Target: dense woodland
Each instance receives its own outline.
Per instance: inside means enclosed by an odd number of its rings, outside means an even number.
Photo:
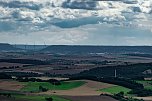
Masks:
[[[145,77],[151,77],[152,75],[152,73],[146,72],[148,70],[152,70],[152,63],[141,63],[137,64],[125,65],[112,66],[108,66],[95,68],[82,72],[79,74],[77,75],[85,76],[89,76],[104,77],[114,77],[115,75],[115,71],[116,69],[116,73],[117,77],[121,77],[135,79],[143,79]]]
[[[128,93],[133,94],[134,94],[138,96],[152,96],[152,90],[148,90],[143,88],[145,87],[141,84],[136,82],[135,80],[144,80],[144,77],[151,77],[152,75],[150,72],[145,72],[148,70],[152,70],[152,63],[140,63],[138,64],[127,65],[121,66],[114,66],[100,67],[85,71],[78,74],[72,76],[70,79],[74,80],[79,79],[86,79],[98,81],[118,85],[132,89],[133,90]],[[115,78],[115,69],[117,74]]]

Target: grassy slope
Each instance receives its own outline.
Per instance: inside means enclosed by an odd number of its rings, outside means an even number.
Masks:
[[[61,82],[61,85],[55,86],[50,83],[46,82],[27,82],[25,83],[25,87],[22,88],[21,91],[35,91],[33,92],[38,91],[39,91],[39,86],[45,87],[46,88],[50,90],[67,90],[78,87],[84,84],[86,82],[82,81],[73,81],[69,82]]]
[[[146,81],[142,80],[144,81],[136,81],[139,83],[143,84],[145,89],[151,89],[152,91],[152,81]]]
[[[115,86],[111,87],[102,89],[100,89],[100,91],[109,93],[114,94],[118,93],[122,91],[123,91],[126,95],[128,91],[129,92],[131,89],[126,88],[121,86]]]
[[[55,95],[51,96],[32,96],[18,95],[13,96],[17,99],[22,100],[35,101],[46,101],[45,98],[48,97],[52,97],[53,99],[53,101],[71,101],[58,96],[53,96]]]

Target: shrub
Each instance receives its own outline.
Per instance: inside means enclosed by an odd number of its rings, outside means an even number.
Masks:
[[[48,89],[41,86],[39,86],[39,91],[45,92],[49,90]]]
[[[53,101],[53,100],[50,96],[49,98],[45,98],[46,101]]]

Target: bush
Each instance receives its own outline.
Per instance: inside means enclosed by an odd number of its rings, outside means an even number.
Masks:
[[[53,100],[50,96],[49,98],[45,98],[46,101],[53,101]]]
[[[120,92],[116,94],[115,95],[115,96],[124,97],[124,92]]]
[[[0,79],[12,79],[12,77],[11,76],[6,74],[7,73],[0,73]]]
[[[48,82],[54,85],[61,85],[60,81],[53,79],[49,79]]]
[[[148,96],[152,96],[152,90],[144,89],[134,89],[130,91],[129,94],[137,94],[137,96],[142,97]]]
[[[0,93],[0,96],[4,96],[10,98],[11,96],[11,94],[9,93]]]
[[[54,85],[61,85],[60,81],[54,79],[44,80],[33,78],[29,78],[25,77],[27,78],[18,77],[16,80],[20,82],[30,82],[28,81],[33,82],[48,82]]]
[[[128,98],[124,97],[124,92],[120,92],[116,94],[112,96],[110,96],[120,101],[121,101],[145,101],[141,99],[141,100],[140,99]]]
[[[48,89],[41,86],[39,86],[39,91],[45,92],[49,90]]]

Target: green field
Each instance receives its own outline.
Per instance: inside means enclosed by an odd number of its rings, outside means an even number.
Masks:
[[[56,85],[56,86],[50,83],[46,82],[27,82],[23,83],[26,85],[20,90],[22,91],[32,92],[30,91],[34,92],[38,92],[39,90],[39,86],[41,86],[50,90],[67,90],[82,86],[82,85],[86,83],[83,81],[72,81],[70,82],[61,82],[61,85]]]
[[[14,95],[15,99],[22,100],[35,101],[47,101],[44,99],[49,97],[53,98],[53,101],[71,101],[66,99],[65,99],[61,97],[53,95],[54,96],[33,96],[19,95]]]
[[[100,91],[113,94],[116,94],[120,92],[124,92],[125,95],[130,91],[132,90],[125,87],[119,86],[114,86],[112,87],[102,89],[98,90]]]
[[[151,89],[152,91],[152,81],[147,81],[141,80],[143,81],[136,81],[139,83],[143,84],[144,88],[147,89]]]

